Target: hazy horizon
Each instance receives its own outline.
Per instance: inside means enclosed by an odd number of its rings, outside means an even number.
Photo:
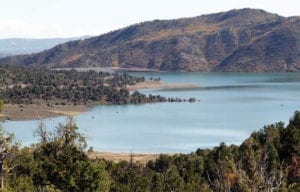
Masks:
[[[59,39],[70,39],[77,38],[81,39],[80,38],[84,39],[86,38],[93,37],[90,35],[81,35],[77,36],[63,37],[44,37],[44,38],[42,37],[38,38],[40,37],[33,38],[35,37],[15,37],[1,38],[0,36],[0,40],[24,40],[22,39],[31,40],[44,40]]]
[[[83,2],[78,0],[42,0],[31,0],[23,1],[11,0],[2,2],[3,9],[0,13],[0,39],[13,38],[31,38],[35,39],[46,38],[60,38],[84,36],[87,35],[92,36],[99,35],[131,25],[136,23],[160,19],[174,19],[186,17],[190,17],[244,8],[262,9],[266,11],[284,16],[295,16],[300,14],[295,0],[278,1],[256,0],[250,1],[230,0],[225,3],[221,0],[206,1],[192,0],[178,1],[180,0],[168,0],[162,1],[154,0],[150,2],[146,1],[131,0],[123,1],[114,0],[105,2],[101,2],[96,0],[87,0]]]

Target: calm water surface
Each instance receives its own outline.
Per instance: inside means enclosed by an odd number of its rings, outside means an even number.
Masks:
[[[229,144],[240,144],[252,131],[261,129],[263,125],[281,121],[287,122],[295,110],[300,110],[300,73],[131,73],[135,76],[161,77],[162,81],[170,83],[193,83],[200,86],[196,88],[174,89],[160,90],[143,90],[144,93],[158,94],[168,97],[178,97],[183,98],[196,97],[201,102],[191,103],[166,103],[119,106],[98,106],[86,113],[75,117],[81,132],[87,136],[89,146],[93,146],[95,150],[121,152],[146,152],[150,153],[163,152],[190,152],[200,148],[214,147],[223,141]],[[38,139],[33,137],[33,131],[38,125],[40,121],[9,121],[2,125],[8,132],[14,132],[17,139],[26,145],[34,142]],[[52,129],[60,122],[65,122],[65,117],[44,119],[48,129]]]

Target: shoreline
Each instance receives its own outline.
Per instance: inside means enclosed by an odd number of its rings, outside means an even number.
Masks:
[[[42,102],[41,104],[6,104],[3,110],[0,114],[0,122],[7,120],[15,121],[30,120],[35,120],[63,116],[72,116],[80,114],[87,112],[91,109],[91,105],[73,105],[69,104],[65,105],[52,105],[48,106],[47,104]],[[135,84],[137,85],[127,85],[126,88],[131,92],[140,90],[145,89],[176,89],[193,88],[200,87],[196,84],[174,83],[167,83],[160,81],[149,81],[151,80],[140,83]]]
[[[196,84],[186,83],[166,83],[161,81],[157,81],[153,80],[154,81],[147,80],[147,81],[135,84],[136,85],[127,85],[126,88],[130,91],[136,91],[144,89],[180,89],[191,88],[195,88],[200,87]]]
[[[70,116],[81,114],[86,112],[90,110],[90,107],[85,105],[56,105],[48,106],[45,104],[6,104],[3,110],[0,114],[0,121],[7,121],[5,120],[16,121],[35,120],[54,117],[65,116],[72,115]]]
[[[109,73],[116,72],[165,72],[157,69],[139,68],[138,67],[134,68],[118,67],[87,67],[85,68],[53,68],[53,70],[74,70],[72,69],[79,71],[87,71],[92,70],[98,72],[111,72]]]

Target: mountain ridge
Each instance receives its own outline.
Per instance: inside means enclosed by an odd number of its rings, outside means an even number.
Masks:
[[[51,48],[59,44],[80,39],[84,39],[89,37],[91,36],[83,36],[79,37],[61,38],[8,38],[0,39],[0,57],[10,56],[15,55],[24,54],[28,54],[40,52]]]
[[[98,36],[89,38],[84,40],[73,41],[55,46],[54,48],[39,53],[28,55],[9,57],[0,60],[1,63],[24,65],[52,68],[77,67],[111,67],[134,68],[143,68],[167,71],[262,71],[300,71],[300,17],[284,17],[261,10],[245,8],[246,9],[236,9],[225,12],[203,15],[195,17],[170,20],[157,20],[144,22],[133,25]]]

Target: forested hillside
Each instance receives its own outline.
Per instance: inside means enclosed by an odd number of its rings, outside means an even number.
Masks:
[[[52,49],[35,54],[10,57],[0,60],[1,63],[52,68],[77,67],[118,67],[132,69],[138,68],[168,71],[248,71],[255,72],[266,71],[270,72],[277,71],[300,71],[300,21],[299,17],[284,17],[261,10],[253,9],[239,9],[220,13],[198,16],[198,17],[168,20],[155,20],[134,25],[102,35],[84,40],[74,41],[59,45]]]
[[[162,155],[156,160],[144,164],[134,163],[134,155],[129,163],[124,161],[117,163],[111,162],[100,159],[89,159],[85,150],[86,143],[84,137],[78,133],[78,128],[73,119],[69,118],[65,125],[61,124],[54,133],[48,132],[42,122],[34,134],[39,138],[39,142],[29,147],[23,147],[13,142],[13,136],[0,130],[0,148],[2,152],[0,159],[1,187],[2,191],[20,191],[24,192],[41,191],[59,191],[80,192],[84,191],[115,192],[165,192],[169,191],[186,192],[211,191],[230,192],[271,192],[280,191],[299,192],[300,185],[300,112],[296,112],[286,127],[282,122],[266,126],[259,131],[255,132],[239,146],[232,145],[228,146],[224,143],[212,149],[199,149],[190,154]]]

